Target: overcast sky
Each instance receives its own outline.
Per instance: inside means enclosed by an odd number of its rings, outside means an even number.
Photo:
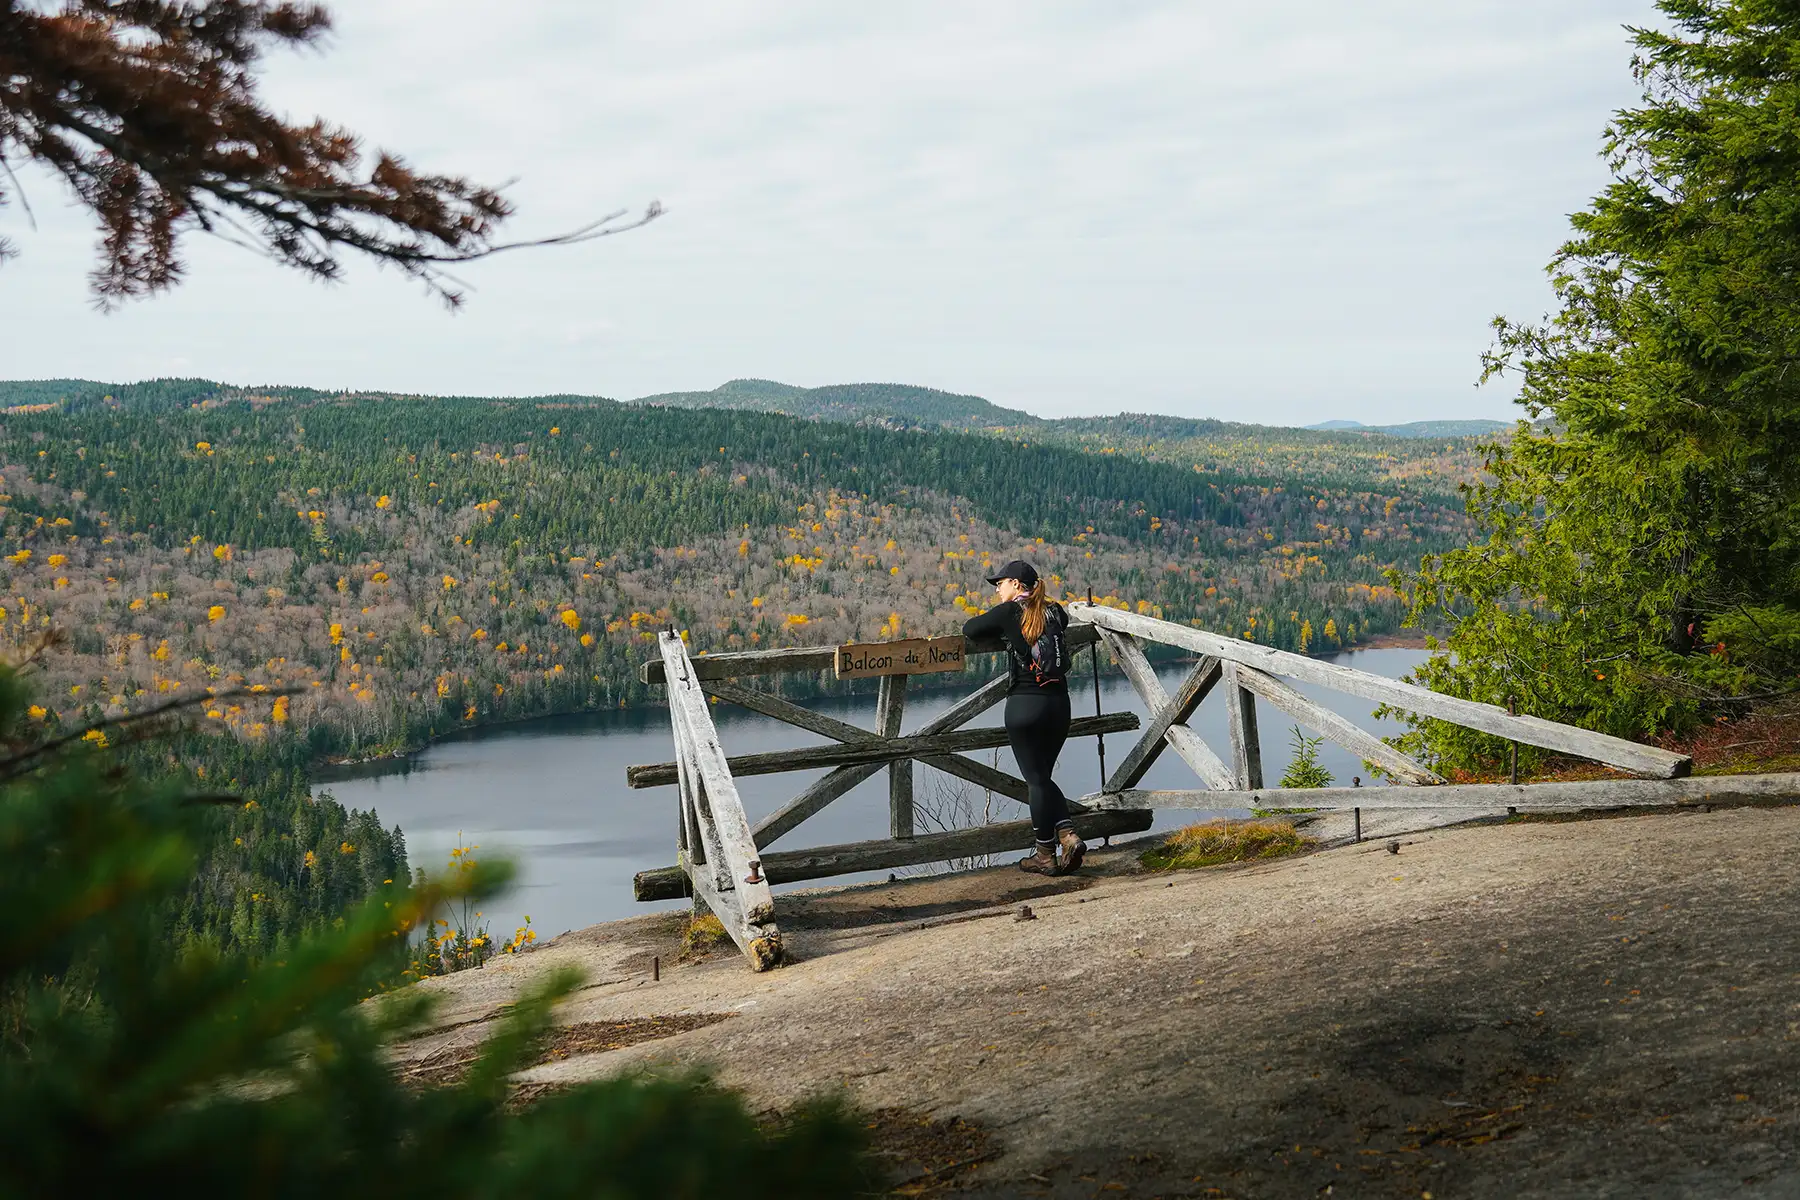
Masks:
[[[24,174],[39,228],[14,204],[0,218],[22,256],[0,268],[0,377],[132,380],[163,375],[456,394],[591,393],[623,398],[760,376],[803,385],[888,380],[974,393],[1048,416],[1142,410],[1273,423],[1511,415],[1506,389],[1473,387],[1492,315],[1540,315],[1552,301],[1542,271],[1574,212],[1607,180],[1597,149],[1610,112],[1634,101],[1625,24],[1653,21],[1650,0],[1266,0],[1262,3],[689,3],[628,5],[592,0],[338,0],[328,49],[269,61],[269,95],[296,118],[326,114],[426,168],[515,183],[514,237],[553,233],[605,211],[661,199],[669,215],[646,229],[585,246],[506,255],[463,271],[475,290],[455,316],[395,273],[355,267],[341,286],[319,286],[229,246],[191,238],[189,279],[176,292],[100,316],[85,289],[96,233],[48,177]]]

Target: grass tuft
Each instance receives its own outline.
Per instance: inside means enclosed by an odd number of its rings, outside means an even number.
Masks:
[[[708,914],[692,917],[687,921],[682,934],[682,956],[694,957],[706,954],[728,940],[728,934],[720,921],[714,914]]]
[[[1219,821],[1197,824],[1174,831],[1161,844],[1144,852],[1139,859],[1146,868],[1158,871],[1196,868],[1279,857],[1303,850],[1308,843],[1289,822],[1263,820],[1231,822]]]

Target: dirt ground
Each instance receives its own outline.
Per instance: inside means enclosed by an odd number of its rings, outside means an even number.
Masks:
[[[673,1035],[559,1057],[522,1075],[531,1090],[620,1071],[706,1064],[761,1105],[778,1108],[814,1091],[843,1091],[870,1111],[909,1191],[997,1196],[1800,1197],[1800,807],[1492,824],[1412,833],[1390,854],[1385,839],[1257,865],[1160,876],[1135,873],[1128,848],[1100,854],[1089,877],[1038,881],[1009,869],[778,898],[778,915],[797,962],[756,976],[729,948],[698,962],[677,963],[680,918],[654,916],[573,932],[524,958],[425,985],[441,992],[440,1031],[405,1046],[408,1060],[442,1062],[481,1037],[487,1018],[533,975],[572,962],[590,976],[561,1019],[597,1025],[726,1013],[734,1020],[668,1022]]]

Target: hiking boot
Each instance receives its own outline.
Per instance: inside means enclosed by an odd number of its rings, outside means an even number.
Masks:
[[[1072,826],[1066,826],[1057,830],[1059,843],[1062,853],[1062,862],[1061,873],[1072,873],[1081,866],[1086,849],[1086,845],[1076,832]]]
[[[1020,860],[1018,866],[1022,871],[1053,876],[1061,873],[1055,854],[1054,843],[1037,843],[1034,853]]]

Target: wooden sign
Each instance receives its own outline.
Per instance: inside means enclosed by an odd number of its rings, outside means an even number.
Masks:
[[[866,678],[895,675],[906,675],[961,670],[964,658],[964,639],[959,635],[928,639],[916,638],[881,643],[841,645],[836,649],[834,663],[837,678]]]

